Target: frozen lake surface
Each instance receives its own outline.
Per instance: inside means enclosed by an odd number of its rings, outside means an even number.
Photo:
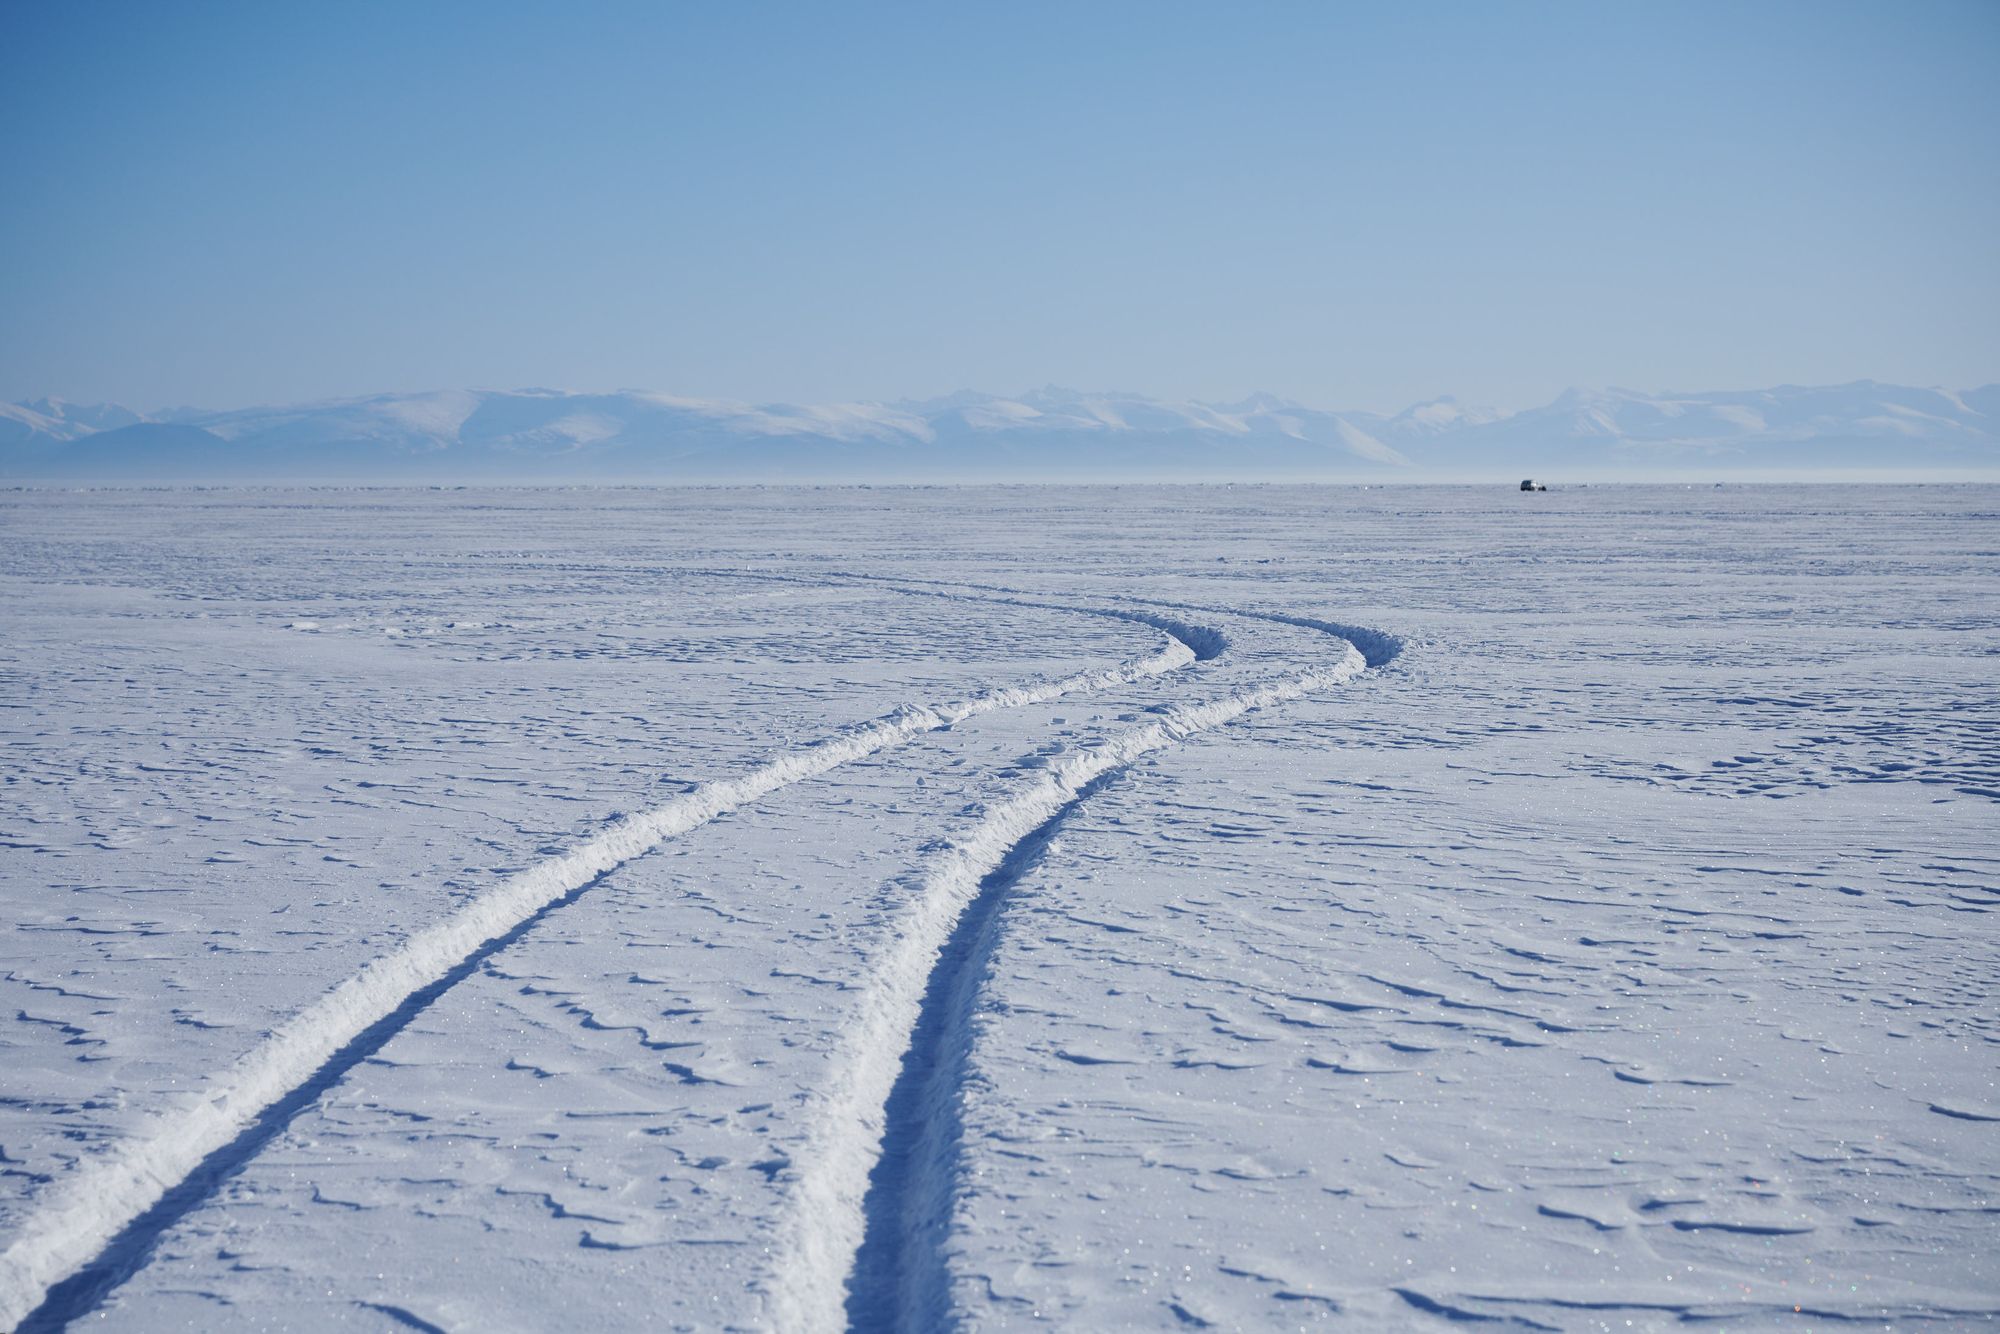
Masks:
[[[2000,1323],[2000,488],[1493,489],[1105,488],[0,493],[0,894],[0,1325],[118,1329],[983,1328],[1773,1328]]]

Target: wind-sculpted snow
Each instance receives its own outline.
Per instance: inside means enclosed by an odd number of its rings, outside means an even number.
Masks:
[[[0,726],[11,762],[1,793],[0,1251],[83,1260],[30,1321],[124,1328],[1258,1328],[1337,1320],[1364,1328],[1965,1325],[1999,1322],[1996,958],[1994,493],[1977,489],[1513,492],[1014,488],[986,491],[159,492],[19,496],[1,511]],[[126,1168],[149,1176],[119,1202],[86,1186]],[[0,1283],[17,1312],[47,1278]]]
[[[48,1288],[99,1255],[117,1235],[216,1152],[251,1128],[260,1116],[417,994],[433,986],[494,941],[643,852],[780,787],[816,776],[840,765],[989,711],[1041,702],[1156,675],[1197,660],[1193,647],[1177,637],[1169,647],[1141,660],[1045,683],[1001,688],[956,703],[912,707],[771,760],[739,778],[704,783],[685,795],[619,822],[581,846],[542,862],[497,886],[347,979],[232,1066],[102,1154],[80,1165],[47,1203],[21,1221],[19,1236],[0,1255],[0,1319],[17,1321],[38,1304]]]

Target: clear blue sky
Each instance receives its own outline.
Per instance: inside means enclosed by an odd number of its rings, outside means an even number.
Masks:
[[[1684,390],[1869,378],[1962,387],[2000,377],[2000,3],[1683,3],[846,5],[4,2],[0,18],[0,395],[220,407],[430,387],[637,387],[758,400],[919,397],[968,386],[1009,392],[1048,382],[1218,399],[1264,388],[1326,407],[1396,408],[1440,392],[1514,408],[1572,384]]]

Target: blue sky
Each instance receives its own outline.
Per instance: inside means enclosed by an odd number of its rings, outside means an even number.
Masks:
[[[968,386],[1009,392],[1049,382],[1213,399],[1267,389],[1321,406],[1391,409],[1440,393],[1517,408],[1576,384],[1688,390],[1870,378],[1959,388],[2000,378],[2000,3],[1970,3],[786,5],[124,4],[10,0],[0,12],[0,395],[219,407],[428,387],[638,387],[759,400],[922,397]]]

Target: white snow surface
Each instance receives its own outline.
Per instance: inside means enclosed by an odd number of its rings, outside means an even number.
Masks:
[[[1963,1327],[2000,1323],[2000,821],[2000,489],[1976,488],[1272,488],[17,491],[0,496],[0,718],[8,759],[1,791],[0,1326],[159,1329],[1378,1328]]]

